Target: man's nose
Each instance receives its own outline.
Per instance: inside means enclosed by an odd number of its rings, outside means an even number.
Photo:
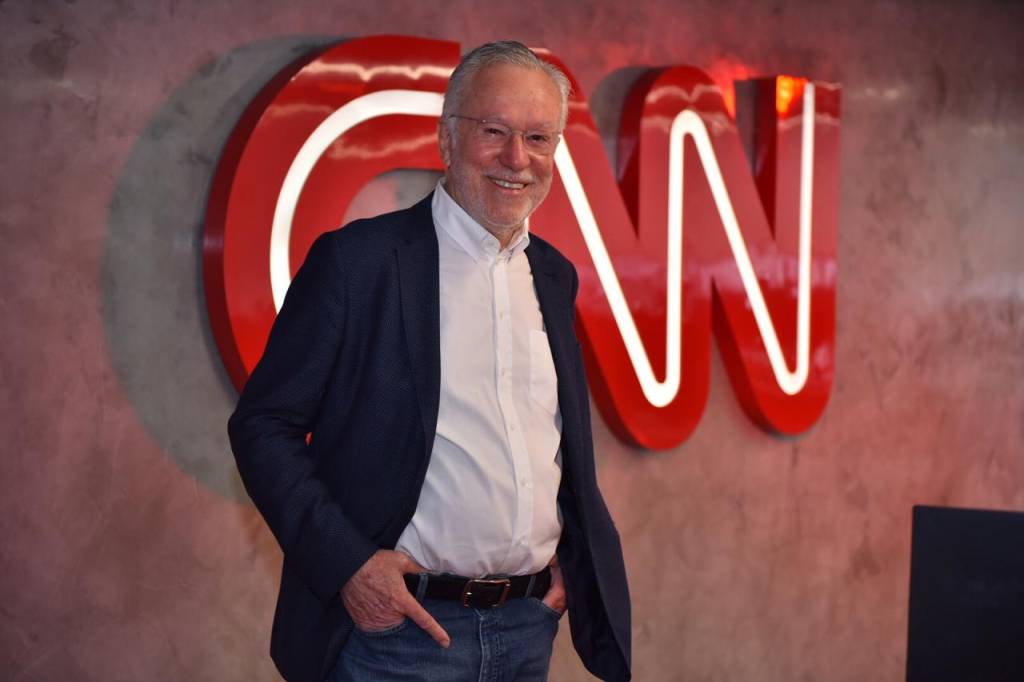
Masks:
[[[511,169],[519,170],[524,169],[529,166],[530,160],[529,154],[526,150],[522,133],[516,132],[512,132],[508,137],[501,151],[499,158],[503,165]]]

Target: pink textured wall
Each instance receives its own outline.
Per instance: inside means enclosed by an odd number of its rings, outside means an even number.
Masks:
[[[692,439],[672,452],[644,453],[619,443],[599,419],[595,425],[601,483],[622,535],[633,595],[635,672],[638,680],[896,681],[903,678],[911,505],[920,502],[1024,510],[1024,85],[1023,8],[1015,3],[749,1],[696,1],[472,3],[170,0],[143,3],[0,0],[0,309],[4,317],[0,359],[0,678],[12,680],[276,680],[266,652],[280,552],[236,480],[223,426],[235,399],[217,359],[202,304],[199,243],[206,190],[221,145],[247,99],[281,66],[305,50],[345,36],[402,33],[456,40],[467,46],[506,36],[548,47],[566,61],[590,97],[599,124],[610,131],[636,66],[692,63],[715,73],[794,74],[843,83],[837,374],[831,403],[820,423],[801,437],[781,440],[759,431],[740,411],[716,355],[706,415]],[[562,629],[553,665],[553,681],[586,680]]]

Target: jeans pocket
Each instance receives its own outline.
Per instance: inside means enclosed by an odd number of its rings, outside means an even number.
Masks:
[[[407,626],[409,619],[404,617],[399,623],[379,630],[365,630],[356,626],[354,630],[357,633],[362,636],[372,638],[386,637],[397,633],[401,631]]]
[[[530,601],[536,602],[536,603],[546,614],[559,621],[563,614],[563,613],[555,610],[542,601],[542,599],[535,597],[530,597]]]

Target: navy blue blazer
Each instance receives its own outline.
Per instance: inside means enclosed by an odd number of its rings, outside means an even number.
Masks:
[[[283,549],[284,559],[279,596],[272,629],[271,656],[289,682],[320,682],[329,673],[353,626],[338,594],[342,586],[378,548],[393,548],[415,510],[434,441],[440,390],[440,358],[438,249],[429,196],[411,208],[358,222],[318,237],[293,281],[262,356],[243,390],[228,429],[239,472],[249,494]],[[531,234],[528,256],[556,370],[562,424],[563,477],[558,497],[564,528],[557,552],[565,578],[572,640],[587,669],[605,680],[627,680],[630,676],[630,603],[619,538],[596,484],[588,393],[579,345],[573,329],[577,275],[572,265],[550,245]]]

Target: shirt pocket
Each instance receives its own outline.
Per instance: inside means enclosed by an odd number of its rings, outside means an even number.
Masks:
[[[530,359],[530,371],[529,392],[532,399],[550,413],[554,414],[557,409],[557,378],[547,334],[539,330],[530,330],[529,337]]]

